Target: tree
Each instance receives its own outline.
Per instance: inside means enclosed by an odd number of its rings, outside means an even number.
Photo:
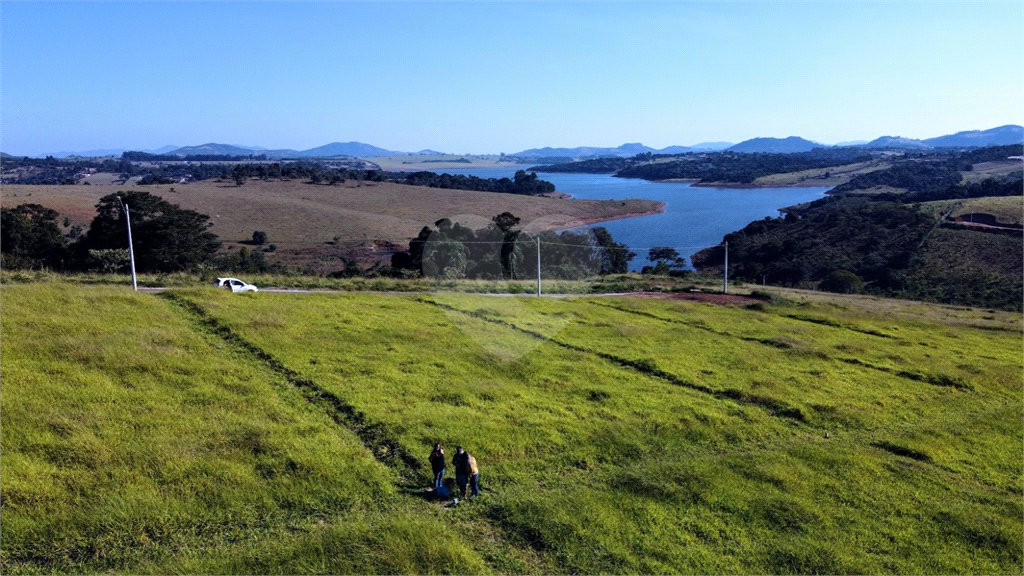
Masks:
[[[667,275],[674,271],[679,271],[685,268],[686,260],[680,256],[675,248],[671,247],[652,247],[648,253],[648,260],[655,263],[654,268],[645,267],[645,274],[649,270],[655,274]]]
[[[264,231],[254,231],[252,235],[252,243],[256,245],[262,245],[268,243],[268,234]]]
[[[248,176],[247,169],[243,165],[239,164],[232,169],[232,176],[237,186],[242,186],[245,182]]]
[[[500,260],[503,276],[508,279],[515,279],[516,261],[522,259],[521,251],[516,249],[516,241],[520,233],[519,231],[513,231],[512,228],[520,223],[520,219],[509,212],[504,212],[491,219],[503,233],[503,238],[500,255]]]
[[[423,254],[423,275],[429,277],[439,279],[457,279],[466,277],[467,261],[467,251],[466,246],[456,240],[445,239],[428,243]]]
[[[43,264],[54,266],[65,256],[67,242],[62,234],[58,221],[59,213],[53,210],[38,204],[22,204],[12,208],[0,208],[0,250],[5,256],[4,263],[5,267],[17,267]]]
[[[604,253],[602,259],[601,274],[619,274],[628,272],[628,267],[629,263],[636,255],[634,252],[630,251],[627,245],[618,243],[613,240],[611,235],[605,227],[597,227],[592,229],[593,234],[598,246],[602,247]]]
[[[493,221],[503,233],[507,233],[512,228],[520,223],[520,218],[516,217],[511,213],[506,211],[492,218]]]
[[[129,206],[136,265],[140,272],[167,272],[185,270],[210,260],[220,246],[217,236],[207,230],[209,217],[194,211],[181,208],[147,192],[128,191],[123,197],[125,204]],[[124,215],[116,193],[102,197],[96,206],[97,212],[86,235],[77,245],[80,251],[127,247],[127,233]]]
[[[88,251],[92,264],[100,269],[104,273],[111,274],[123,269],[129,265],[130,254],[128,249],[92,249]]]

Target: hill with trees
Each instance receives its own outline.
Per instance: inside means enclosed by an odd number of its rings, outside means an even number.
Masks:
[[[863,174],[834,189],[829,197],[788,210],[784,217],[760,220],[722,238],[728,243],[730,277],[747,282],[848,292],[855,292],[1020,311],[1024,300],[1024,251],[1019,226],[967,226],[945,218],[965,199],[1024,196],[1024,182],[1019,171],[963,184],[961,169],[1020,153],[1018,145],[980,149],[941,157],[908,156],[887,169]],[[698,271],[723,267],[724,248],[716,246],[691,256]],[[861,193],[877,187],[900,191],[866,194]],[[937,202],[944,202],[941,213],[930,207]]]
[[[899,149],[922,150],[931,148],[919,140],[897,136],[882,136],[862,145],[864,148],[887,149]]]
[[[1024,127],[1017,125],[1007,125],[985,130],[962,131],[954,134],[921,140],[924,144],[934,147],[981,147],[1024,144]]]
[[[750,139],[727,148],[726,151],[735,152],[758,153],[790,153],[807,152],[816,148],[828,147],[796,136],[791,136],[786,138],[774,138],[766,137]]]
[[[715,154],[686,155],[680,158],[667,161],[642,161],[618,171],[615,176],[626,178],[640,178],[651,180],[690,179],[706,184],[717,183],[751,184],[758,178],[767,175],[838,166],[871,160],[872,156],[861,150],[850,148],[837,149],[819,148],[808,152],[794,153],[752,153],[726,152]]]

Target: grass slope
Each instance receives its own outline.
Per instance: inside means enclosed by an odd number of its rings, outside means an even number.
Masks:
[[[2,496],[3,544],[0,556],[4,573],[139,572],[143,573],[412,572],[478,572],[487,568],[459,534],[446,529],[431,506],[399,496],[393,471],[375,461],[353,434],[338,426],[270,372],[231,353],[220,340],[206,336],[165,301],[120,290],[52,285],[4,286],[2,323],[3,385],[2,410]]]
[[[4,568],[8,571],[124,571],[311,572],[794,573],[1019,573],[1023,568],[1021,340],[1019,316],[886,302],[836,298],[801,304],[785,301],[746,309],[637,298],[517,299],[461,295],[385,296],[370,294],[232,295],[210,290],[180,291],[174,299],[54,285],[17,285],[3,289]],[[448,509],[422,500],[416,485],[427,475],[426,455],[434,441],[467,446],[480,461],[483,497],[468,505]],[[52,559],[42,553],[69,539],[83,548],[108,541],[105,555]],[[149,530],[147,548],[131,539],[152,514],[203,528]],[[119,503],[149,494],[176,493],[183,504],[124,507]],[[111,456],[86,462],[51,457],[90,443]],[[52,426],[64,414],[96,414],[64,437]],[[127,465],[150,445],[170,447],[145,468]],[[209,459],[204,469],[178,485],[170,472]],[[76,486],[51,488],[45,479],[68,473],[81,479]],[[350,408],[359,418],[337,418],[324,398]],[[111,473],[151,487],[140,492],[109,480]],[[49,376],[60,369],[73,376],[74,389]],[[389,451],[419,457],[419,463],[388,459]],[[50,310],[83,310],[71,319]]]
[[[753,186],[827,186],[834,187],[849,181],[854,176],[870,172],[890,168],[890,164],[879,161],[870,161],[832,167],[811,169],[795,172],[773,174],[756,178],[753,182]]]
[[[266,181],[250,180],[240,187],[225,182],[211,181],[165,186],[4,186],[2,205],[6,207],[26,203],[39,203],[68,216],[72,223],[87,228],[95,213],[94,206],[100,197],[121,190],[142,190],[158,195],[168,201],[210,216],[214,232],[224,244],[224,250],[237,249],[239,242],[251,240],[253,231],[262,229],[279,248],[272,258],[307,260],[324,255],[337,259],[337,248],[330,244],[336,236],[345,249],[363,243],[382,241],[404,244],[417,235],[421,228],[443,218],[471,214],[487,220],[507,210],[520,217],[524,226],[543,218],[541,229],[559,229],[586,222],[610,219],[659,211],[660,203],[647,200],[606,201],[596,200],[568,200],[544,197],[444,189],[385,183],[357,183],[353,181],[334,186],[308,184],[301,181]]]
[[[993,216],[999,224],[1021,224],[1024,219],[1024,196],[1009,196],[1007,197],[986,197],[961,200],[946,200],[921,203],[921,209],[937,215],[949,212],[949,217],[954,219],[958,217],[970,214],[988,214]]]

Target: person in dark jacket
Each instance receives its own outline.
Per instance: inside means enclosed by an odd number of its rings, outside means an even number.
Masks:
[[[431,465],[434,476],[434,485],[435,489],[443,486],[445,467],[445,455],[441,444],[439,442],[435,444],[434,448],[429,457],[429,461]]]
[[[459,446],[456,453],[453,457],[452,462],[455,467],[456,477],[456,482],[464,499],[466,497],[467,485],[472,485],[472,496],[479,496],[479,477],[478,470],[475,458],[465,451]]]

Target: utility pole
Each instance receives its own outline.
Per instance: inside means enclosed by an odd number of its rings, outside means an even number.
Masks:
[[[727,240],[724,244],[724,266],[723,289],[723,293],[726,294],[728,293],[728,244]]]
[[[132,284],[133,290],[137,291],[137,282],[132,239],[131,235],[129,211],[128,207],[124,202],[121,196],[117,196],[126,217],[126,221],[128,238]]]
[[[540,244],[540,240],[539,235],[536,239],[537,249],[537,297],[541,297],[541,259]]]

